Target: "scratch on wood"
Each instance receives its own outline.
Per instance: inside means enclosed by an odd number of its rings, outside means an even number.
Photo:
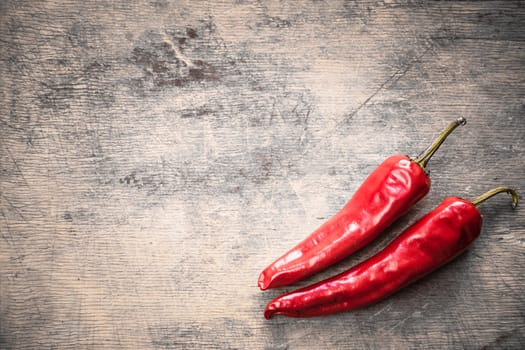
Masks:
[[[194,67],[195,66],[191,60],[183,54],[178,45],[175,44],[167,33],[163,31],[161,34],[162,37],[165,42],[168,43],[173,50],[175,54],[176,59],[177,59],[183,62],[186,66],[190,67]],[[196,37],[191,35],[190,35],[190,37]]]
[[[370,95],[353,111],[342,120],[339,124],[339,126],[346,123],[350,120],[364,107],[375,97],[381,92],[389,85],[397,83],[400,79],[404,77],[407,72],[416,64],[414,63],[420,62],[423,57],[430,51],[431,47],[428,47],[424,52],[409,62],[404,68],[400,68],[391,75]]]

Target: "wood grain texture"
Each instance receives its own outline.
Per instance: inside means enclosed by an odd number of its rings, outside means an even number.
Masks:
[[[271,298],[294,287],[261,293],[256,286],[258,274],[265,266],[336,212],[375,166],[392,153],[418,155],[447,123],[461,114],[469,123],[456,131],[429,164],[433,185],[429,195],[370,246],[329,270],[297,285],[304,285],[346,269],[380,249],[409,224],[450,194],[472,198],[492,187],[507,184],[525,192],[525,9],[522,1],[373,1],[369,2],[329,1],[104,1],[0,1],[0,348],[5,349],[140,349],[304,349],[399,349],[412,348],[519,349],[525,344],[525,215],[522,207],[512,211],[507,197],[497,197],[480,207],[485,219],[482,235],[470,251],[440,271],[384,301],[363,310],[308,320],[277,318],[266,322],[261,311]]]

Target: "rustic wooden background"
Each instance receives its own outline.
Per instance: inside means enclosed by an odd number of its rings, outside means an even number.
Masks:
[[[525,209],[510,210],[510,199],[502,194],[480,207],[485,219],[482,236],[468,252],[440,271],[384,301],[359,311],[312,319],[263,318],[263,307],[276,295],[341,271],[379,250],[410,223],[451,194],[472,198],[492,187],[504,184],[525,192],[525,4],[520,1],[371,1],[147,1],[1,0],[0,9],[0,349],[128,348],[133,349],[290,349],[519,348],[525,345]],[[261,293],[256,284],[260,270],[337,211],[377,164],[394,152],[417,156],[448,123],[459,116],[467,117],[468,124],[454,132],[429,164],[433,185],[430,195],[366,249],[329,270],[293,287]]]

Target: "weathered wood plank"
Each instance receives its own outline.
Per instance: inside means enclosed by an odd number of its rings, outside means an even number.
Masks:
[[[406,226],[450,194],[471,198],[493,186],[508,184],[524,192],[525,10],[521,1],[447,2],[403,1],[344,2],[340,1],[263,2],[125,1],[6,1],[0,2],[0,349],[56,348],[217,348],[322,349],[345,348],[520,348],[525,342],[525,315],[523,295],[525,257],[523,209],[509,210],[508,198],[498,197],[480,208],[486,219],[481,237],[469,252],[433,275],[378,304],[355,312],[308,320],[262,319],[262,309],[272,297],[289,289],[261,293],[255,285],[261,269],[339,209],[367,175],[382,159],[395,152],[417,155],[450,120],[462,114],[469,124],[455,132],[429,164],[433,183],[430,195],[370,246],[331,269],[299,284],[305,285],[345,269],[380,249]]]

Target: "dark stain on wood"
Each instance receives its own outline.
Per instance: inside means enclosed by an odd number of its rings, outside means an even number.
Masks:
[[[156,31],[149,31],[142,34],[140,39],[131,54],[131,62],[141,68],[144,74],[143,78],[134,82],[144,87],[151,81],[153,90],[169,87],[182,87],[196,82],[207,81],[219,81],[219,74],[216,68],[211,64],[201,59],[194,59],[185,52],[199,50],[198,43],[192,43],[191,40],[198,38],[197,31],[188,27],[186,31],[187,37],[174,37],[167,33],[160,33]],[[177,33],[180,31],[175,30],[170,31]]]

